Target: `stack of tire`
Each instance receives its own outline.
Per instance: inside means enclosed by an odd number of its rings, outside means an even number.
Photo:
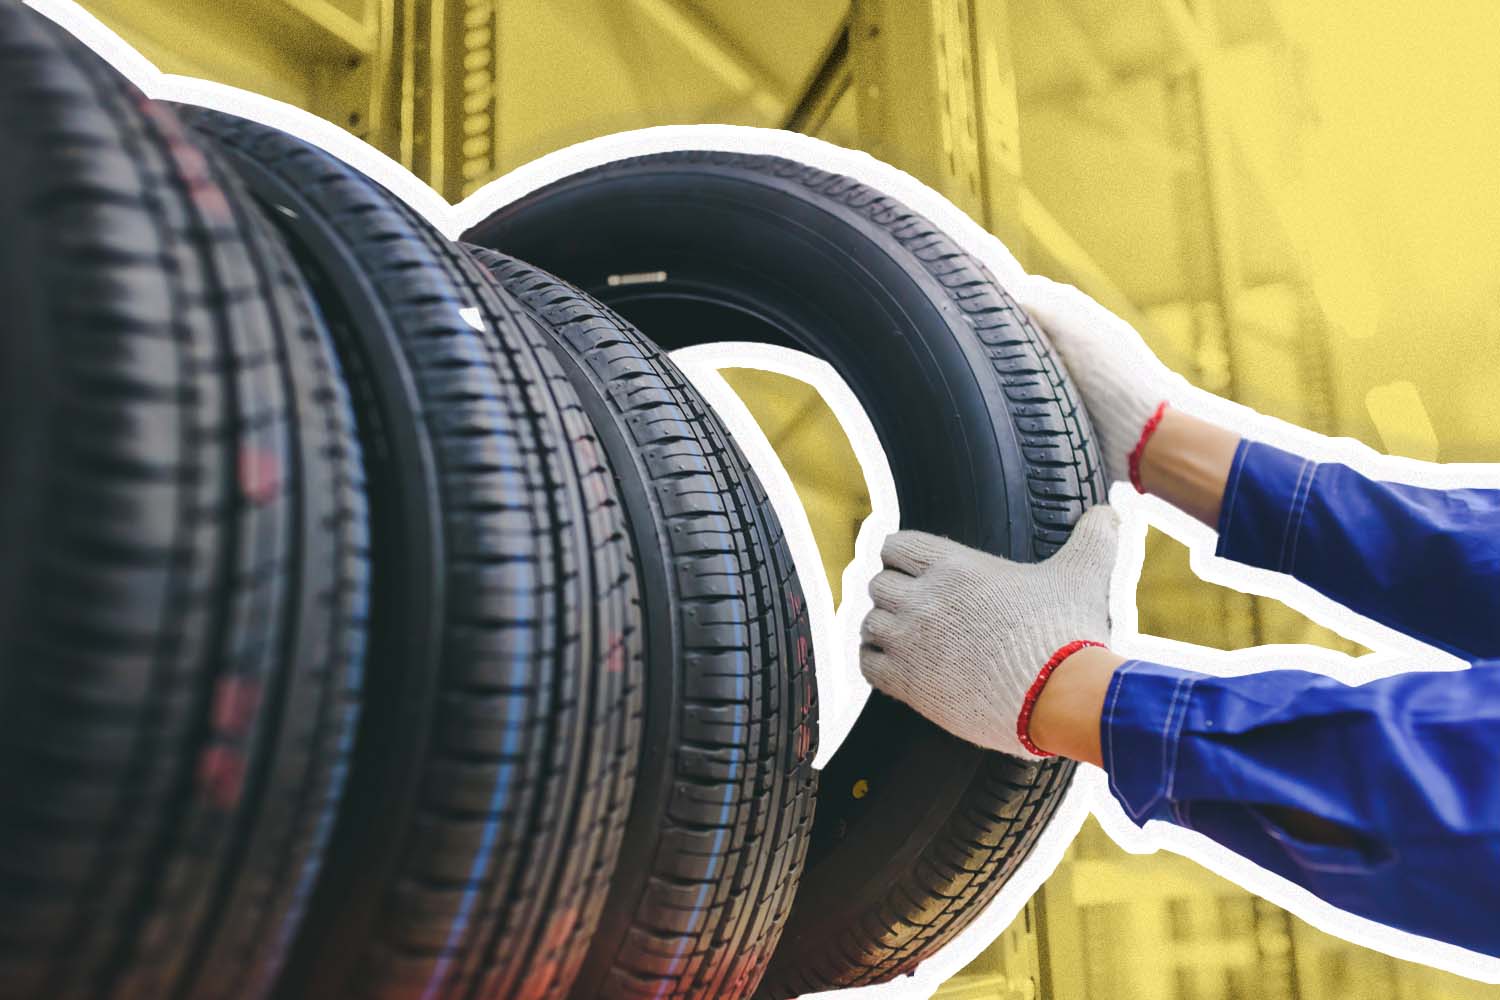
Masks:
[[[454,244],[374,181],[299,139],[222,113],[154,103],[52,23],[12,3],[0,8],[1,276],[9,313],[0,340],[0,997],[408,999],[780,998],[905,974],[974,918],[1028,852],[1067,783],[1069,767],[979,752],[877,696],[818,782],[816,693],[806,606],[775,512],[732,437],[662,350],[714,339],[769,339],[827,357],[866,403],[893,464],[905,523],[1028,560],[1054,551],[1084,507],[1103,496],[1085,417],[1035,330],[982,266],[897,203],[846,179],[773,158],[687,152],[622,162],[564,180],[509,207]]]

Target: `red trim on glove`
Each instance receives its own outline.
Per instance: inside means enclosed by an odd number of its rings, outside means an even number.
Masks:
[[[1032,754],[1042,757],[1056,756],[1036,746],[1029,737],[1029,723],[1036,701],[1052,672],[1070,656],[1086,647],[1104,647],[1103,643],[1087,640],[1076,640],[1061,647],[1048,659],[1030,686],[1023,700],[1017,722],[1017,737],[1022,746]]]
[[[1169,403],[1162,401],[1146,423],[1134,448],[1128,456],[1130,482],[1139,493],[1146,493],[1141,481],[1140,464],[1142,454],[1148,442],[1155,432],[1164,416]]]

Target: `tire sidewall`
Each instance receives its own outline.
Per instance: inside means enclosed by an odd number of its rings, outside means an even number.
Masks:
[[[753,284],[763,316],[771,321],[794,322],[818,339],[797,346],[832,362],[866,408],[894,472],[904,527],[924,529],[1004,556],[1033,559],[1024,462],[1017,437],[995,429],[1012,425],[1000,386],[985,374],[991,366],[974,338],[931,335],[966,323],[947,290],[886,229],[854,210],[819,195],[797,180],[722,166],[708,173],[691,164],[647,166],[563,181],[527,211],[521,231],[505,225],[516,217],[504,209],[472,234],[476,242],[487,242],[485,232],[504,228],[504,250],[564,275],[630,318],[646,293],[619,294],[608,278],[621,271],[666,271],[672,279],[697,281],[707,268],[730,275],[741,288]],[[629,235],[648,228],[654,238],[668,231],[673,237],[642,254]],[[797,245],[826,267],[788,265],[787,245]],[[866,331],[864,343],[838,340],[839,328]],[[702,340],[719,340],[710,329]]]

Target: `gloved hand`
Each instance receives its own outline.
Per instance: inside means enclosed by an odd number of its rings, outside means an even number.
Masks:
[[[1132,457],[1153,430],[1174,378],[1131,326],[1079,290],[1038,275],[1030,275],[1012,291],[1019,302],[1046,333],[1077,388],[1099,439],[1098,443],[1110,481],[1127,481],[1141,489],[1138,474],[1132,470]]]
[[[861,671],[870,683],[960,737],[981,746],[1032,759],[1049,755],[1025,744],[1017,726],[1040,690],[1039,676],[1057,651],[1081,639],[1103,645],[1109,633],[1108,590],[1116,549],[1117,517],[1107,506],[1097,506],[1082,516],[1066,545],[1040,564],[1015,563],[931,534],[907,530],[890,535],[881,551],[885,568],[870,583],[873,606],[862,627]]]

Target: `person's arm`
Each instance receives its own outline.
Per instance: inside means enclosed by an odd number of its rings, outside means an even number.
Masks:
[[[1098,721],[1102,716],[1108,689],[1116,669],[1126,661],[1105,646],[1083,648],[1061,662],[1039,692],[1029,722],[1029,736],[1037,746],[1050,753],[1102,767],[1103,757]]]
[[[1111,792],[1133,822],[1160,820],[1189,827],[1344,909],[1387,924],[1492,954],[1500,954],[1500,799],[1493,794],[1494,776],[1500,772],[1500,669],[1408,673],[1351,686],[1315,673],[1284,670],[1221,678],[1141,661],[1126,661],[1110,670],[1096,724]],[[1295,816],[1314,816],[1333,837],[1285,821]],[[1033,737],[1045,743],[1049,737],[1034,728]],[[1053,679],[1066,678],[1066,664]]]
[[[1286,573],[1354,611],[1469,660],[1500,658],[1500,490],[1436,490],[1370,479],[1341,464],[1319,463],[1239,436],[1170,409],[1141,452],[1140,465],[1142,486],[1219,530],[1217,554],[1240,563]]]
[[[1045,329],[1077,387],[1093,424],[1108,476],[1164,498],[1219,531],[1218,555],[1249,565],[1287,573],[1354,611],[1471,660],[1500,656],[1500,490],[1435,490],[1371,480],[1338,463],[1318,464],[1163,406],[1173,379],[1131,327],[1074,288],[1032,275],[1016,289],[1024,307]]]
[[[1102,646],[1081,649],[1062,662],[1039,692],[1029,723],[1029,735],[1037,746],[1049,753],[1104,767],[1100,724],[1111,684],[1118,668],[1127,662],[1125,658]],[[1355,842],[1349,830],[1315,814],[1293,807],[1265,805],[1265,812],[1291,833],[1310,842],[1348,845]]]
[[[1236,454],[1243,442],[1240,435],[1167,406],[1150,435],[1143,441],[1137,458],[1138,478],[1142,491],[1159,497],[1211,527],[1218,528],[1223,497]]]
[[[1413,673],[1349,686],[1322,675],[1286,670],[1224,678],[1119,657],[1101,646],[1066,640],[1104,636],[1113,524],[1103,509],[1082,522],[1069,545],[1042,564],[1015,564],[930,535],[904,531],[889,538],[883,552],[887,568],[871,583],[876,605],[866,621],[860,664],[870,682],[966,740],[1028,758],[1059,754],[1103,766],[1112,794],[1134,823],[1159,820],[1187,827],[1344,909],[1389,925],[1491,953],[1499,953],[1500,801],[1491,790],[1500,765],[1500,669]]]

